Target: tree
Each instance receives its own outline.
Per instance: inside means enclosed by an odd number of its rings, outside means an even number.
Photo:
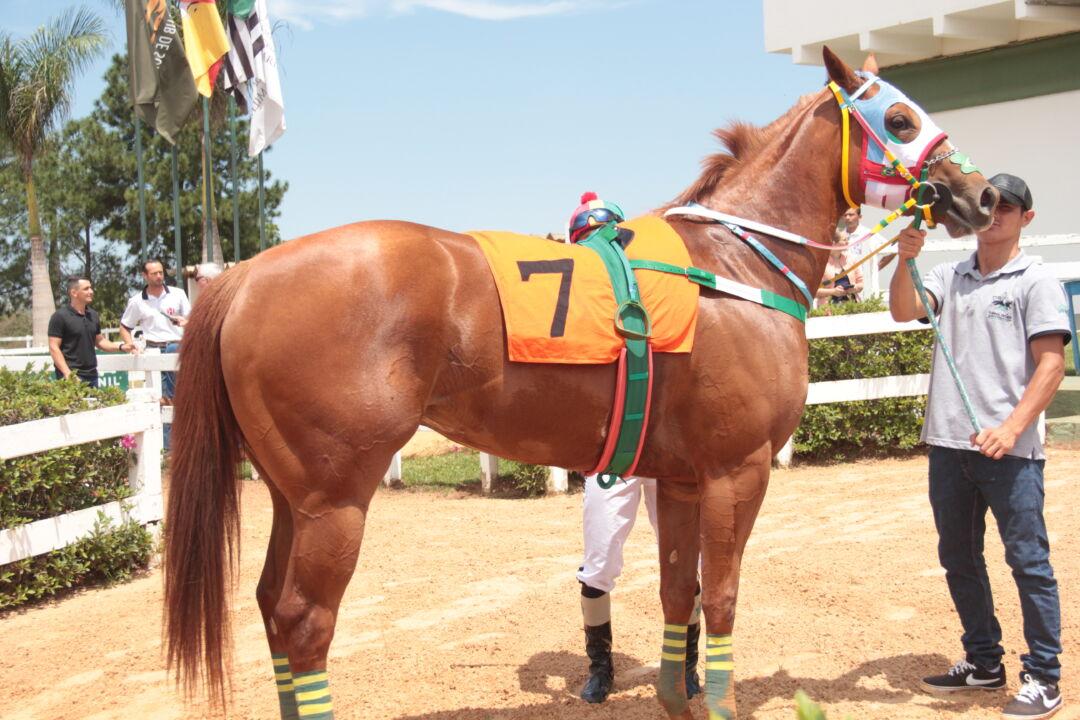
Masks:
[[[87,133],[85,145],[73,149],[102,191],[108,186],[123,190],[123,203],[111,204],[98,233],[103,237],[126,244],[134,257],[138,256],[140,242],[134,128],[127,88],[126,57],[117,55],[106,73],[106,87],[89,118],[95,130]],[[144,178],[146,186],[147,255],[161,257],[169,264],[175,263],[171,168],[171,146],[144,124],[142,141],[144,152]],[[183,263],[189,265],[202,261],[204,224],[201,161],[201,122],[194,117],[177,136],[180,217]],[[226,262],[233,260],[233,234],[228,125],[224,92],[215,92],[211,106],[212,171],[211,178],[215,215],[215,233],[220,236]],[[240,219],[239,246],[241,259],[256,255],[259,245],[257,159],[246,157],[247,118],[238,118],[237,201]],[[265,172],[266,245],[280,243],[280,234],[275,222],[288,184]]]
[[[100,18],[85,8],[69,10],[25,39],[17,42],[6,33],[0,33],[0,134],[10,145],[18,160],[25,188],[29,230],[32,285],[32,326],[35,345],[45,345],[49,317],[55,308],[44,245],[32,165],[48,134],[66,115],[70,107],[75,77],[104,49],[106,41],[105,27]]]

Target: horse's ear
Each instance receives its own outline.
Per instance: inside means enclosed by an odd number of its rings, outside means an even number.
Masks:
[[[854,73],[852,69],[832,51],[825,45],[822,50],[824,63],[828,73],[829,78],[834,81],[842,88],[849,93],[853,92],[860,86],[861,82]]]
[[[862,67],[862,71],[875,76],[879,74],[879,68],[876,57],[872,52],[866,58]]]

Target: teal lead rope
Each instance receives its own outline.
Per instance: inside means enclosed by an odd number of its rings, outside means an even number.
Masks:
[[[950,349],[943,336],[936,318],[935,313],[932,309],[919,271],[913,258],[908,258],[907,267],[919,298],[922,304],[962,400],[966,413],[977,435],[982,429],[977,419],[970,399]],[[921,229],[922,214],[916,213],[912,226],[916,229]],[[924,184],[917,190],[922,200],[922,193],[927,186],[925,182],[928,172],[924,167],[922,180]]]

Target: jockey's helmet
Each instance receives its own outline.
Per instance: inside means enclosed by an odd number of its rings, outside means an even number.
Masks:
[[[611,222],[619,223],[625,220],[624,213],[618,205],[599,199],[595,192],[587,192],[581,196],[581,203],[570,217],[567,234],[570,242],[576,242],[584,237],[592,229]]]

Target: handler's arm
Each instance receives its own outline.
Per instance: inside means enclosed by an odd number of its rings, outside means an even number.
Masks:
[[[49,352],[55,367],[62,377],[66,378],[70,376],[71,371],[61,351],[61,338],[57,337],[49,337],[48,342]]]
[[[1017,406],[1001,426],[984,430],[973,438],[973,442],[983,454],[994,459],[999,459],[1013,448],[1017,438],[1050,404],[1064,377],[1064,344],[1061,335],[1056,333],[1033,338],[1029,344],[1029,349],[1036,364],[1036,369]]]
[[[898,322],[905,322],[926,317],[927,313],[917,295],[906,261],[917,257],[923,246],[926,232],[909,227],[902,230],[897,239],[899,260],[898,266],[890,282],[889,306],[893,319]]]

